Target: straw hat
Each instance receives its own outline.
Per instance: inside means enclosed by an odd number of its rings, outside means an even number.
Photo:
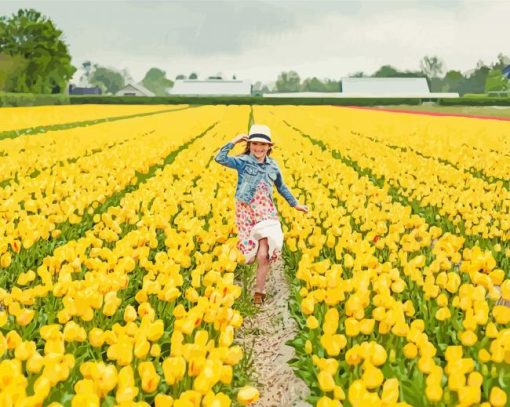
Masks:
[[[269,144],[273,145],[271,138],[271,132],[268,126],[259,124],[253,124],[250,128],[249,132],[248,141],[251,142],[255,141]]]

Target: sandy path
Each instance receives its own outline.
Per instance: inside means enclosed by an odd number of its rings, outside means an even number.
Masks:
[[[260,394],[260,400],[253,406],[260,407],[273,407],[310,406],[302,400],[308,395],[308,388],[305,383],[294,374],[292,369],[287,363],[294,355],[294,349],[284,343],[295,337],[296,325],[290,314],[288,309],[289,289],[284,275],[283,260],[274,264],[271,271],[268,275],[266,302],[255,316],[245,319],[243,326],[240,330],[237,341],[246,345],[247,349],[253,348],[254,366]]]

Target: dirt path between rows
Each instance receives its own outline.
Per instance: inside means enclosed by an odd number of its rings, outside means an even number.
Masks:
[[[287,407],[296,406],[303,407],[311,405],[303,401],[308,394],[308,388],[304,382],[296,376],[287,362],[294,356],[294,349],[284,343],[294,337],[297,327],[288,310],[289,290],[284,274],[283,259],[274,264],[268,276],[266,301],[257,314],[252,317],[246,318],[239,332],[237,342],[245,345],[247,349],[253,348],[253,357],[260,398],[253,406],[260,407]]]

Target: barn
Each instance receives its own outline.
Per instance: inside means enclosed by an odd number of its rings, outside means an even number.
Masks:
[[[155,94],[146,88],[140,83],[129,83],[121,89],[116,93],[116,96],[155,96]]]
[[[367,97],[376,95],[382,97],[386,96],[407,97],[414,96],[419,97],[430,94],[429,87],[426,78],[377,78],[373,77],[361,78],[343,78],[341,81],[341,92],[352,96]]]

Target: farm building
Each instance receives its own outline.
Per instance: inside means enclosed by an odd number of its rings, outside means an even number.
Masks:
[[[251,96],[251,81],[239,80],[227,80],[219,79],[197,80],[186,80],[176,80],[173,87],[168,91],[172,95],[182,95],[205,96]]]
[[[341,83],[341,91],[337,93],[335,92],[306,92],[266,94],[265,97],[309,97],[332,98],[432,98],[446,98],[459,97],[458,93],[431,93],[426,78],[382,78],[365,77],[361,78],[342,78]]]
[[[79,87],[72,84],[70,84],[68,88],[68,94],[71,95],[101,95],[102,93],[101,89],[97,86],[93,87]]]
[[[341,81],[341,92],[347,94],[353,95],[368,96],[376,95],[379,96],[392,96],[396,95],[401,96],[405,95],[414,96],[414,95],[419,96],[430,93],[429,87],[426,78],[343,78]]]
[[[116,96],[155,96],[155,94],[146,88],[140,83],[130,83],[116,93]]]

